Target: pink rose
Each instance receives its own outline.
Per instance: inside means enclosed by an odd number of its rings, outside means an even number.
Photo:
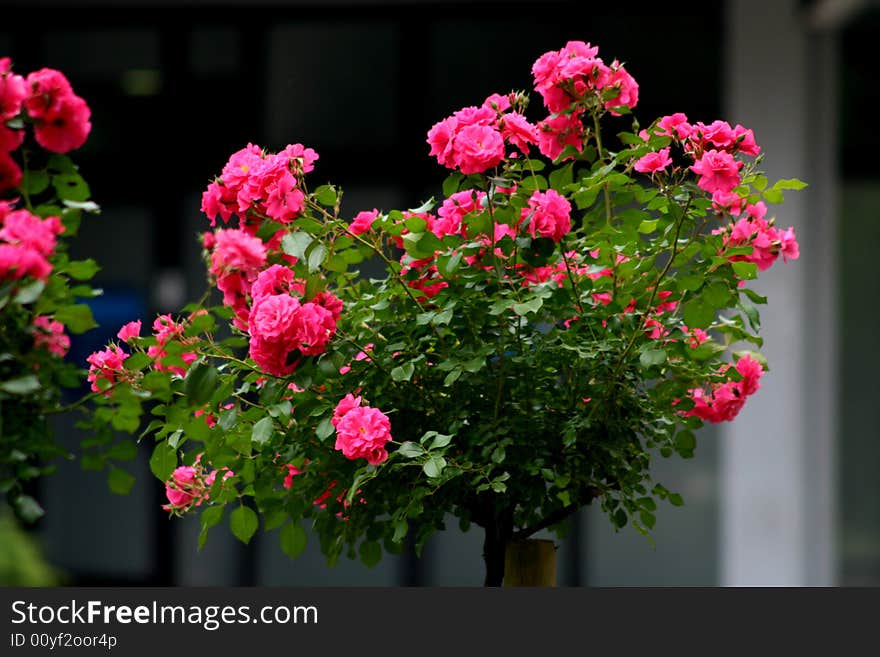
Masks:
[[[521,210],[521,220],[529,220],[528,231],[532,237],[547,237],[558,243],[571,229],[571,222],[570,218],[571,206],[568,200],[553,189],[549,189],[545,192],[536,191],[532,194],[527,207]]]
[[[124,361],[129,355],[116,345],[110,345],[102,351],[92,353],[86,360],[90,366],[87,379],[91,384],[91,390],[98,393],[103,389],[98,385],[98,381],[105,381],[109,384],[115,384],[119,379],[120,375],[124,373]]]
[[[54,320],[47,316],[36,316],[33,322],[34,330],[34,343],[35,347],[41,348],[62,359],[68,352],[70,345],[70,339],[64,332],[65,327],[62,323]]]
[[[485,125],[474,124],[464,127],[455,137],[453,157],[455,163],[462,173],[466,175],[483,172],[500,164],[504,157],[504,143],[501,134],[493,128]]]
[[[377,219],[379,214],[378,210],[374,208],[372,211],[360,211],[352,220],[349,228],[352,233],[356,235],[361,235],[371,230],[373,222]]]
[[[670,147],[665,147],[656,152],[649,153],[640,158],[634,165],[634,169],[642,173],[653,173],[663,170],[673,162],[669,155],[670,151]]]
[[[345,457],[352,460],[364,457],[370,465],[377,465],[385,461],[389,457],[384,445],[391,439],[390,422],[387,416],[377,409],[367,406],[359,406],[350,410],[342,416],[336,425],[337,437],[335,445],[335,449],[342,451]]]
[[[698,186],[711,194],[717,191],[730,192],[740,183],[739,171],[744,164],[735,160],[729,153],[712,149],[708,151],[689,168],[699,175]]]
[[[166,484],[166,494],[169,504],[162,507],[167,511],[185,510],[192,505],[200,505],[206,496],[204,484],[200,481],[196,469],[192,466],[179,466],[174,471],[171,478]]]
[[[128,342],[132,339],[140,336],[141,326],[141,321],[137,320],[128,323],[121,327],[117,334],[117,337],[124,342]]]

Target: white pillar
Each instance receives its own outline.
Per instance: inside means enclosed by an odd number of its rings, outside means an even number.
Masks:
[[[833,524],[835,400],[835,344],[834,187],[834,79],[833,36],[812,36],[796,0],[732,0],[726,5],[726,54],[724,119],[750,127],[766,153],[763,166],[770,180],[797,177],[811,184],[806,190],[786,193],[786,203],[769,208],[781,227],[795,226],[801,248],[801,259],[785,264],[780,261],[761,275],[753,288],[769,298],[769,306],[761,306],[763,349],[771,368],[762,381],[762,387],[735,421],[722,427],[721,476],[721,584],[729,586],[818,586],[834,584]]]

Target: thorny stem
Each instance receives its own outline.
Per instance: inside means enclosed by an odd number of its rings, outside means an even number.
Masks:
[[[579,288],[574,278],[570,263],[565,251],[565,246],[563,243],[561,250],[562,257],[565,264],[567,275],[572,287],[573,296],[581,316],[585,315],[584,309],[580,300],[580,293]]]
[[[599,122],[599,118],[597,114],[593,112],[594,129],[594,133],[596,141],[598,157],[600,161],[604,161],[605,157],[605,153],[602,145],[601,136],[601,130]],[[606,223],[610,226],[612,216],[610,195],[607,183],[603,183],[603,194],[605,205]]]
[[[394,263],[386,255],[383,251],[367,240],[354,233],[347,227],[345,227],[345,232],[356,241],[368,247],[385,262],[389,270],[400,284],[409,297],[416,305],[421,312],[425,309],[415,296],[400,276],[394,269]],[[327,219],[331,221],[337,221],[338,217],[332,215],[319,205],[307,200],[310,207],[318,211]]]
[[[688,201],[676,226],[675,234],[673,238],[671,255],[661,271],[652,289],[650,297],[644,312],[642,313],[637,330],[633,334],[631,338],[619,359],[612,378],[616,378],[628,354],[642,330],[648,318],[659,288],[661,283],[671,267],[673,262],[678,254],[678,242],[682,226],[687,216],[687,211],[691,201]],[[670,198],[670,202],[675,202]]]
[[[673,262],[678,254],[678,241],[683,224],[687,216],[687,211],[690,204],[690,199],[682,211],[682,215],[676,225],[675,233],[672,244],[672,249],[670,257],[661,271],[654,285],[647,305],[645,310],[641,316],[638,327],[632,336],[618,359],[610,378],[614,383],[618,378],[628,355],[635,343],[637,338],[642,332],[649,315],[661,283],[671,267]],[[590,413],[590,418],[594,414],[599,407],[599,404],[593,406]],[[673,202],[671,198],[668,199]]]
[[[25,205],[28,211],[33,212],[33,209],[29,193],[25,185],[21,185],[19,188],[25,203]],[[21,152],[22,154],[22,159],[23,169],[28,172],[28,163],[27,148],[23,148]]]

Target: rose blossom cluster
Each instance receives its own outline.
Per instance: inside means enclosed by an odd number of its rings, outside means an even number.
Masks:
[[[239,218],[239,227],[221,229],[203,234],[203,244],[209,256],[209,271],[223,295],[223,303],[234,310],[233,324],[250,336],[250,356],[265,373],[283,377],[294,371],[301,357],[321,354],[334,334],[343,306],[342,302],[330,293],[322,292],[309,301],[302,301],[305,290],[304,282],[294,279],[293,271],[283,264],[266,265],[279,258],[286,264],[295,264],[296,258],[281,252],[281,242],[289,229],[280,227],[265,242],[256,232],[269,221],[288,225],[305,209],[306,197],[300,186],[301,177],[312,171],[318,156],[316,151],[294,143],[276,154],[267,153],[252,143],[230,156],[221,174],[203,193],[202,210],[214,226],[218,216],[227,224],[234,214]]]
[[[186,321],[175,321],[170,314],[158,315],[152,324],[153,336],[156,342],[147,348],[147,355],[154,360],[152,365],[156,370],[167,371],[181,377],[185,376],[187,367],[197,359],[197,353],[185,350],[191,339],[184,336]],[[87,379],[91,384],[91,390],[109,395],[108,387],[123,381],[132,381],[138,376],[137,372],[127,370],[124,365],[125,360],[131,355],[118,344],[110,343],[102,350],[90,354],[86,359],[90,366]],[[141,327],[141,320],[129,322],[117,331],[117,337],[122,343],[130,343],[140,337]],[[176,354],[186,367],[174,363],[166,364],[161,361],[172,354]],[[171,352],[168,347],[172,342],[180,346]],[[193,318],[207,311],[198,311],[188,318]]]
[[[625,108],[632,109],[638,104],[639,86],[621,63],[615,60],[607,66],[598,55],[598,47],[582,41],[569,41],[562,49],[545,53],[534,62],[532,69],[535,89],[542,97],[545,106],[552,114],[538,124],[538,145],[541,153],[552,160],[558,158],[565,147],[570,145],[580,152],[583,148],[584,130],[582,119],[585,112],[597,107],[617,115]]]
[[[291,268],[276,264],[260,272],[251,289],[253,301],[248,320],[249,344],[249,355],[264,372],[277,376],[286,376],[293,372],[302,356],[313,356],[322,353],[336,332],[336,325],[341,315],[343,303],[329,292],[318,293],[311,301],[302,301],[303,288],[301,283],[295,280]]]
[[[266,217],[283,224],[291,223],[305,208],[305,194],[299,187],[299,180],[303,175],[312,171],[318,155],[315,151],[300,144],[289,145],[283,150],[275,154],[265,153],[259,146],[249,143],[246,147],[233,154],[224,167],[219,178],[209,184],[202,197],[202,210],[214,225],[218,215],[227,224],[233,214],[238,216],[243,227],[253,234]]]
[[[157,316],[152,326],[157,343],[148,347],[147,355],[154,359],[154,367],[161,371],[168,371],[183,377],[186,373],[186,368],[180,365],[173,364],[169,365],[162,363],[162,359],[169,355],[167,348],[168,342],[185,341],[184,334],[185,327],[183,323],[175,321],[170,314]],[[183,352],[178,355],[187,367],[196,360],[197,356],[195,352]],[[120,331],[119,338],[127,341],[131,337],[137,337],[137,333],[132,335],[126,327],[133,327],[131,322]],[[138,334],[140,327],[137,322]]]
[[[571,230],[571,203],[552,188],[544,192],[537,190],[533,192],[515,225],[495,223],[493,237],[483,233],[471,235],[466,218],[485,212],[487,194],[481,191],[467,190],[454,193],[443,201],[436,213],[403,211],[403,219],[420,218],[425,222],[426,230],[441,239],[450,234],[481,241],[485,248],[478,253],[465,256],[463,260],[472,266],[478,266],[484,255],[506,237],[514,239],[519,235],[529,235],[533,238],[547,238],[559,243]],[[434,257],[417,259],[405,253],[401,257],[401,274],[409,286],[428,298],[432,298],[449,284],[439,275]],[[565,275],[565,265],[562,261],[557,266],[533,268],[518,262],[515,266],[522,276],[522,284],[544,282],[554,275]],[[375,211],[356,214],[348,229],[357,235],[368,231],[379,214]],[[403,249],[403,235],[410,231],[404,227],[400,236],[394,236],[393,240],[398,248]],[[496,246],[494,256],[503,259],[508,256]]]
[[[682,151],[693,163],[688,168],[698,176],[697,186],[712,195],[713,209],[719,214],[727,214],[734,218],[734,224],[712,231],[724,236],[724,247],[752,246],[752,253],[744,255],[734,255],[729,259],[755,263],[761,271],[768,269],[781,254],[785,261],[798,259],[799,248],[793,227],[783,230],[777,229],[765,217],[768,208],[762,201],[750,204],[733,190],[742,183],[740,173],[744,163],[736,155],[757,156],[761,150],[755,140],[753,131],[738,124],[732,127],[727,121],[716,120],[709,124],[699,122],[691,124],[684,113],[676,113],[659,119],[651,132],[642,130],[641,137],[647,141],[651,134],[670,137],[681,146]],[[634,170],[652,175],[666,170],[672,163],[669,145],[657,151],[646,154],[635,162]]]
[[[0,201],[0,281],[11,281],[29,277],[43,281],[47,280],[53,268],[49,260],[55,251],[57,236],[64,232],[64,228],[59,218],[54,216],[43,219],[24,209],[12,210],[8,203]]]
[[[457,169],[464,175],[482,173],[497,166],[505,159],[507,146],[527,155],[531,147],[538,144],[538,129],[520,113],[512,110],[511,95],[505,96],[494,94],[487,98],[481,106],[466,107],[437,123],[429,130],[427,141],[431,148],[429,155],[435,156],[440,164],[451,169]]]
[[[52,270],[52,266],[49,260],[55,251],[57,236],[64,232],[64,228],[58,217],[49,217],[42,219],[26,210],[11,210],[10,204],[0,201],[0,282],[16,281],[29,277],[46,282]],[[70,348],[70,339],[65,333],[64,325],[51,317],[42,315],[34,318],[33,323],[34,346],[41,348],[58,357],[63,357]]]
[[[246,330],[250,311],[248,300],[251,290],[251,286],[267,262],[268,249],[261,239],[241,229],[221,229],[213,233],[208,233],[211,249],[209,273],[215,278],[217,286],[223,294],[223,303],[234,310],[233,322],[239,329]]]
[[[698,122],[691,124],[684,113],[674,113],[658,120],[652,129],[641,131],[640,136],[647,141],[651,135],[668,136],[677,144],[692,163],[688,166],[698,177],[697,185],[712,195],[715,203],[725,207],[738,197],[732,191],[741,183],[740,172],[744,164],[736,155],[757,156],[761,150],[755,141],[753,131],[738,124],[733,127],[726,121],[716,120],[709,124]],[[673,162],[670,156],[670,146],[642,156],[635,162],[634,169],[639,172],[652,174],[666,170]]]
[[[362,397],[348,394],[337,404],[331,421],[337,433],[335,449],[341,451],[346,458],[353,460],[364,457],[370,465],[377,465],[387,460],[388,454],[385,445],[391,438],[389,418],[379,410],[362,404]]]
[[[0,192],[18,187],[22,179],[22,170],[10,154],[22,145],[25,136],[23,122],[11,123],[16,119],[25,119],[32,124],[36,142],[46,150],[57,153],[66,153],[83,145],[91,129],[90,110],[85,101],[75,94],[67,78],[57,70],[46,68],[30,73],[26,78],[13,72],[10,57],[0,58]]]
[[[793,260],[799,258],[799,248],[793,227],[783,230],[778,229],[765,218],[767,209],[763,202],[746,205],[742,214],[738,211],[730,211],[733,215],[739,217],[732,225],[714,230],[713,234],[723,234],[725,247],[751,246],[752,250],[750,254],[730,256],[730,260],[752,262],[762,271],[768,269],[781,254],[784,261]]]
[[[686,416],[695,416],[714,423],[733,420],[744,406],[747,397],[755,393],[760,387],[759,379],[764,375],[763,366],[749,355],[745,355],[736,362],[735,369],[739,376],[739,380],[734,380],[713,384],[709,393],[702,388],[693,389],[689,391],[689,397],[694,403],[694,407],[683,414]],[[720,373],[722,374],[728,370],[729,366],[725,365]]]
[[[233,472],[227,468],[213,470],[206,475],[200,462],[201,458],[201,453],[196,459],[194,466],[179,466],[173,472],[171,478],[165,483],[165,488],[168,504],[162,506],[164,511],[181,514],[195,506],[199,506],[209,499],[210,488],[214,485],[218,472],[223,472],[222,482],[234,476]]]
[[[99,392],[103,391],[105,395],[109,395],[108,386],[114,385],[120,381],[130,379],[131,373],[127,372],[124,366],[124,361],[131,355],[116,344],[109,344],[102,350],[90,354],[87,358],[90,367],[88,372],[87,379],[93,392]],[[123,342],[127,342],[139,336],[141,328],[140,320],[130,322],[121,327],[117,333],[117,337]]]
[[[40,315],[35,317],[33,321],[34,335],[34,346],[43,349],[53,355],[62,358],[66,355],[70,347],[70,339],[65,332],[65,326],[60,322],[44,315]]]

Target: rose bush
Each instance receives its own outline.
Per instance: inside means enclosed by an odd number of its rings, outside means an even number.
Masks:
[[[83,145],[91,129],[89,108],[61,72],[45,68],[23,76],[13,72],[10,58],[0,58],[0,489],[21,520],[33,521],[44,512],[28,491],[29,482],[52,470],[54,457],[70,455],[55,441],[47,418],[61,411],[62,390],[78,388],[81,382],[77,365],[63,360],[70,347],[69,334],[78,334],[96,326],[88,305],[76,302],[99,294],[86,283],[99,269],[94,259],[75,261],[68,257],[68,240],[76,235],[84,212],[97,213],[99,207],[89,200],[89,188],[66,153]],[[134,479],[124,469],[110,469],[110,485],[118,491],[128,490]],[[118,461],[133,458],[137,451],[127,442],[114,450]]]
[[[701,424],[733,420],[766,371],[756,305],[767,302],[747,285],[775,262],[799,257],[794,230],[777,228],[767,204],[782,203],[784,190],[804,187],[796,179],[770,183],[759,169],[761,151],[751,130],[719,120],[703,123],[675,113],[642,126],[631,116],[640,96],[637,82],[617,59],[607,65],[592,44],[574,40],[537,58],[531,80],[543,106],[535,117],[527,92],[497,93],[436,123],[427,133],[428,154],[449,170],[440,197],[413,209],[343,209],[343,191],[332,184],[312,185],[319,156],[298,142],[272,153],[252,143],[232,154],[202,196],[202,209],[211,227],[201,237],[208,284],[205,297],[173,314],[135,320],[120,329],[118,340],[88,359],[92,396],[84,424],[100,437],[122,428],[154,443],[150,466],[166,489],[170,514],[200,513],[202,544],[227,513],[232,533],[247,543],[258,529],[278,531],[281,548],[293,558],[303,551],[310,527],[331,564],[344,554],[374,565],[386,551],[399,552],[408,536],[417,550],[454,515],[464,531],[473,523],[485,529],[486,584],[502,583],[506,545],[543,529],[562,531],[567,516],[596,499],[617,528],[652,529],[658,500],[680,506],[683,498],[650,477],[654,455],[692,457]],[[362,264],[378,265],[384,273],[374,278]]]

